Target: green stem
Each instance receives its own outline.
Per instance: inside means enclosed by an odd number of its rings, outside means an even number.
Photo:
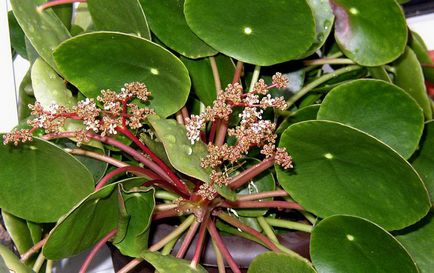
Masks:
[[[308,212],[304,211],[300,211],[307,220],[313,225],[317,222],[317,220],[315,216]]]
[[[272,228],[266,221],[264,218],[264,217],[261,216],[257,218],[259,224],[268,238],[275,243],[277,243],[279,242]]]
[[[303,224],[301,223],[288,220],[278,219],[267,217],[265,219],[268,224],[272,226],[278,227],[295,230],[301,231],[309,233],[312,231],[312,227],[311,225]]]
[[[288,108],[288,109],[297,101],[305,95],[314,88],[331,79],[335,78],[340,75],[353,71],[360,69],[361,69],[361,67],[356,65],[350,65],[352,66],[347,66],[334,71],[334,72],[326,74],[309,83],[301,89],[295,94],[287,100]]]
[[[47,260],[45,273],[52,273],[53,265],[54,261],[52,260]]]
[[[258,81],[260,73],[261,67],[262,66],[256,65],[253,73],[250,85],[249,90],[248,92],[252,92],[254,88],[256,82]]]
[[[156,190],[155,197],[157,199],[161,199],[171,201],[175,200],[179,198],[179,195],[170,192],[158,190],[157,192]]]
[[[219,74],[218,67],[216,63],[215,57],[211,56],[212,57],[209,57],[211,67],[214,81],[216,91],[216,95],[221,89],[222,91],[221,80]]]
[[[37,273],[38,273],[42,266],[45,260],[45,257],[41,251],[37,258],[34,265],[33,266],[32,270]]]
[[[218,268],[218,272],[221,273],[226,273],[224,261],[223,257],[214,240],[211,240],[215,255]]]
[[[314,65],[335,64],[353,64],[355,63],[351,60],[346,58],[321,58],[323,59],[307,60],[302,63],[305,65],[311,66]]]
[[[195,221],[195,217],[194,215],[190,215],[189,217],[170,233],[160,241],[149,248],[149,251],[154,252],[152,251],[157,251],[174,239],[180,236],[184,231],[188,229],[191,224]]]
[[[180,235],[176,237],[172,240],[167,243],[163,248],[161,252],[162,255],[169,255],[179,238],[180,236]]]

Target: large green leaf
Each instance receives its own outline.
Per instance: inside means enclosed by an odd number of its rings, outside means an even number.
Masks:
[[[117,31],[125,33],[130,33],[146,39],[150,39],[150,33],[145,15],[138,0],[88,0],[87,2],[88,8],[96,28],[97,30]]]
[[[19,86],[19,92],[18,96],[19,96],[17,109],[18,107],[18,114],[19,120],[22,120],[30,116],[31,111],[28,106],[30,104],[34,104],[36,100],[33,93],[33,89],[31,80],[31,76],[30,69],[24,76]]]
[[[336,215],[323,220],[316,225],[312,233],[311,239],[310,250],[312,260],[315,267],[319,273],[327,272],[340,273],[364,273],[368,272],[383,273],[415,273],[419,272],[414,262],[407,252],[397,240],[385,230],[379,226],[363,218],[340,215]]]
[[[195,266],[191,266],[189,261],[181,259],[176,258],[170,255],[163,255],[157,252],[151,252],[147,251],[142,253],[141,257],[151,264],[160,273],[172,273],[176,272],[189,273],[208,273],[199,263]]]
[[[207,147],[203,142],[198,141],[193,145],[187,137],[187,133],[185,127],[179,124],[174,120],[170,120],[162,119],[155,115],[148,117],[148,120],[155,131],[157,136],[163,144],[167,155],[173,167],[179,171],[190,176],[206,182],[209,181],[209,170],[205,169],[200,166],[201,158],[204,158],[207,154]]]
[[[345,55],[361,65],[368,66],[379,66],[391,62],[400,56],[404,50],[407,40],[407,27],[404,15],[400,6],[393,0],[384,0],[380,1],[372,0],[366,0],[362,1],[356,0],[330,0],[333,11],[336,17],[335,24],[335,37],[337,42]]]
[[[270,0],[240,1],[222,0],[218,1],[208,0],[185,0],[184,11],[187,22],[191,29],[203,40],[214,48],[227,55],[243,62],[266,66],[283,62],[301,57],[310,47],[316,39],[315,22],[311,9],[305,0]]]
[[[431,211],[425,218],[414,225],[407,228],[398,232],[396,237],[404,246],[408,251],[412,257],[415,261],[421,273],[431,273],[434,266],[434,259],[431,257],[434,257],[434,224],[433,211]]]
[[[126,190],[121,184],[121,194],[129,220],[126,226],[126,234],[120,242],[115,243],[115,245],[121,252],[124,255],[132,257],[139,257],[142,252],[148,247],[149,227],[150,227],[151,219],[155,204],[154,194],[155,190],[152,188],[134,188]]]
[[[166,45],[172,49],[185,56],[191,58],[197,58],[215,55],[217,51],[204,42],[194,34],[187,24],[183,11],[184,7],[184,0],[167,0],[163,1],[139,0],[148,17],[149,23],[153,33]]]
[[[166,117],[178,111],[186,102],[190,88],[190,81],[187,69],[173,54],[161,47],[145,39],[136,36],[113,32],[94,32],[74,37],[60,45],[54,53],[57,65],[66,79],[79,88],[86,97],[96,98],[102,89],[120,90],[126,82],[139,81],[145,83],[152,95],[149,105],[161,116]],[[76,54],[78,49],[81,54]]]
[[[211,106],[216,98],[216,89],[212,70],[209,58],[194,60],[186,58],[180,58],[189,71],[192,82],[192,84],[195,94],[197,95],[201,102],[208,106]],[[215,59],[218,70],[221,83],[222,87],[223,88],[232,82],[232,78],[235,71],[235,67],[233,63],[230,58],[224,55],[220,54],[216,56],[215,55]]]
[[[284,147],[293,158],[295,169],[286,171],[277,166],[277,177],[282,187],[303,207],[321,217],[325,217],[336,214],[347,214],[364,217],[377,223],[388,230],[400,229],[416,222],[424,216],[431,205],[427,191],[415,170],[397,153],[376,139],[354,128],[336,122],[316,120],[297,123],[289,127],[282,135],[279,146]]]
[[[316,35],[314,43],[310,46],[309,50],[302,56],[306,57],[314,53],[324,44],[328,37],[332,29],[334,19],[334,15],[332,10],[330,4],[329,0],[306,0],[312,10],[315,20],[316,31]]]
[[[7,248],[7,247],[0,244],[0,272],[5,273],[13,272],[16,273],[35,273],[31,269],[21,262],[18,257],[16,257],[14,253]],[[7,271],[3,271],[5,267],[7,267]]]
[[[248,270],[248,273],[266,273],[270,272],[277,273],[314,273],[316,272],[310,263],[304,258],[293,255],[288,255],[283,253],[267,252],[257,256],[251,263]]]
[[[2,167],[0,170],[0,181],[1,185],[0,198],[0,207],[13,214],[19,217],[36,222],[54,222],[71,208],[76,203],[93,190],[93,180],[91,175],[87,169],[76,159],[52,143],[39,139],[34,139],[32,142],[24,143],[17,146],[9,145],[0,145],[0,162],[2,162]]]
[[[25,42],[25,35],[23,31],[19,25],[12,11],[8,11],[8,19],[9,31],[11,46],[19,55],[26,59],[27,59],[27,54]]]
[[[55,69],[55,65],[52,53],[55,47],[59,45],[63,41],[71,37],[68,31],[61,21],[52,10],[46,10],[42,12],[38,11],[36,1],[32,0],[10,0],[15,17],[26,35],[41,57]]]
[[[424,120],[422,109],[418,105],[407,93],[394,85],[378,80],[356,80],[336,86],[324,99],[319,110],[317,118],[319,119],[337,121],[352,126],[365,132],[377,138],[385,143],[402,155],[406,159],[410,157],[417,148],[423,130]]]
[[[408,47],[405,52],[394,64],[396,72],[395,73],[394,83],[403,89],[418,102],[419,106],[423,109],[426,119],[432,119],[432,111],[430,103],[430,99],[427,94],[426,89],[424,82],[424,78],[422,69],[420,64],[416,56],[413,51]]]
[[[426,123],[424,133],[420,145],[419,149],[412,160],[412,164],[421,177],[430,193],[431,199],[433,202],[434,198],[434,137],[434,121],[432,120]]]

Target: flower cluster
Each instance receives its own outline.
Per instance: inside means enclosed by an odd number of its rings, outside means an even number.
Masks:
[[[19,142],[31,141],[33,132],[39,128],[44,129],[46,134],[57,134],[64,130],[65,122],[69,119],[82,121],[86,129],[79,129],[74,131],[78,143],[90,141],[87,137],[87,132],[92,132],[100,134],[101,136],[117,134],[117,128],[127,126],[134,130],[141,127],[143,122],[149,114],[153,114],[154,110],[147,108],[142,108],[130,101],[136,98],[144,102],[148,100],[151,94],[143,83],[135,82],[125,84],[119,93],[111,90],[102,90],[101,95],[97,97],[97,101],[101,103],[102,109],[98,107],[96,102],[92,99],[87,98],[79,102],[71,109],[55,104],[48,107],[43,107],[38,101],[33,105],[29,105],[31,115],[36,117],[29,120],[28,124],[33,128],[29,130],[17,130],[3,136],[3,140],[4,144],[13,143],[17,146]]]
[[[204,168],[211,168],[210,184],[202,185],[199,193],[208,198],[211,198],[215,192],[213,185],[227,185],[230,180],[227,173],[219,171],[221,165],[225,162],[233,163],[246,155],[253,146],[261,148],[261,152],[267,158],[273,157],[275,162],[285,168],[292,168],[292,160],[284,148],[275,148],[275,141],[277,136],[274,132],[276,128],[276,124],[271,121],[262,119],[263,111],[268,108],[273,108],[283,110],[287,108],[287,104],[283,97],[272,98],[268,91],[272,88],[284,88],[288,82],[286,77],[279,73],[272,77],[272,85],[268,86],[263,80],[259,80],[254,86],[252,92],[244,93],[241,85],[237,83],[228,85],[225,91],[218,92],[217,98],[214,102],[212,107],[207,107],[205,111],[199,115],[192,115],[186,122],[187,136],[193,144],[200,139],[200,132],[206,123],[210,121],[214,122],[218,120],[226,122],[232,113],[234,107],[244,107],[243,111],[239,114],[240,120],[239,125],[227,131],[228,136],[236,137],[236,143],[233,145],[224,144],[220,146],[212,143],[208,143],[208,153],[206,157],[202,159],[201,166]]]

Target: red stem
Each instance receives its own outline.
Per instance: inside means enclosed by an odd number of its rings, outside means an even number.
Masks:
[[[151,157],[151,158],[159,167],[165,171],[172,181],[182,192],[188,196],[190,195],[190,192],[186,185],[176,176],[164,162],[160,159],[146,146],[133,134],[126,128],[124,127],[117,127],[116,130],[121,133],[128,137],[130,139],[141,149],[147,154]]]
[[[238,195],[237,197],[237,201],[248,201],[261,199],[273,197],[283,197],[288,196],[288,193],[286,191],[282,190],[275,190],[277,191],[258,192],[260,193],[250,194],[246,194]]]
[[[225,213],[220,212],[216,216],[233,226],[240,229],[245,232],[248,233],[256,238],[260,240],[271,250],[277,252],[281,252],[279,248],[267,237],[261,233],[254,229],[244,224],[238,220]]]
[[[230,180],[229,184],[230,189],[236,189],[242,186],[247,183],[256,176],[274,165],[274,157],[269,157],[271,158],[266,159],[242,172]]]
[[[126,167],[121,167],[114,170],[106,174],[100,181],[95,188],[95,191],[97,191],[103,187],[110,179],[119,174],[126,172],[133,172],[145,174],[147,173],[143,171],[143,168],[135,166],[124,166]]]
[[[100,249],[104,246],[107,241],[113,237],[117,233],[117,229],[114,229],[111,231],[98,242],[87,256],[85,260],[80,269],[79,273],[85,273],[87,270],[92,260]]]
[[[285,208],[290,209],[305,210],[298,204],[293,202],[281,201],[237,201],[233,202],[226,200],[221,203],[220,202],[220,207],[229,208]]]
[[[41,11],[42,11],[47,8],[56,6],[66,4],[71,4],[76,2],[80,2],[83,3],[87,1],[85,0],[56,0],[48,2],[47,2],[39,6],[38,5],[38,10]]]
[[[40,249],[43,247],[46,242],[48,238],[45,238],[38,242],[34,245],[27,251],[21,255],[20,261],[23,262],[27,260]]]
[[[156,179],[145,182],[142,186],[147,187],[154,185],[156,185],[170,192],[172,192],[182,196],[183,195],[181,191],[172,184],[164,180],[163,180],[159,177]]]
[[[233,258],[228,250],[225,245],[215,226],[215,224],[211,221],[209,221],[208,226],[208,230],[212,238],[228,264],[233,272],[234,273],[241,273],[241,272],[236,262]]]
[[[191,266],[192,264],[195,268],[199,262],[203,247],[203,245],[205,238],[206,230],[208,223],[210,219],[209,213],[207,213],[204,218],[202,222],[199,230],[197,243],[196,244],[196,248],[193,257],[191,261]]]
[[[179,210],[174,208],[174,209],[165,210],[163,211],[159,211],[155,212],[152,216],[152,220],[159,220],[164,218],[168,218],[172,217],[179,216],[180,213]]]
[[[218,128],[221,122],[221,120],[215,120],[212,124],[211,129],[209,134],[208,143],[212,143],[214,142],[215,134],[216,134],[217,126]]]
[[[196,221],[190,226],[190,227],[184,238],[184,239],[177,253],[176,258],[182,259],[186,253],[191,243],[191,242],[196,234],[196,232],[199,227],[200,223]]]

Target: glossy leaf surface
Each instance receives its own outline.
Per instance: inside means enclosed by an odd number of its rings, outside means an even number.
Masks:
[[[400,229],[416,222],[426,214],[430,206],[430,202],[427,191],[415,170],[404,159],[391,149],[376,139],[354,128],[338,123],[330,121],[305,121],[290,126],[282,135],[279,146],[284,147],[293,158],[294,170],[285,171],[276,167],[278,180],[283,188],[289,193],[291,197],[307,210],[321,217],[325,217],[337,214],[347,214],[364,217],[375,222],[388,230]]]
[[[63,41],[71,37],[68,31],[61,21],[52,10],[46,10],[40,13],[37,9],[37,3],[33,0],[11,0],[10,2],[15,16],[22,29],[36,50],[43,59],[54,68],[56,68],[52,54],[55,47],[59,45]]]
[[[426,123],[423,136],[420,145],[419,149],[416,153],[413,159],[412,164],[421,177],[430,193],[431,199],[433,202],[434,198],[434,144],[434,121],[432,120]]]
[[[77,36],[67,41],[57,48],[54,54],[58,67],[67,80],[79,88],[84,95],[91,98],[96,98],[104,88],[119,91],[125,83],[136,81],[145,83],[152,94],[149,104],[159,115],[165,117],[178,111],[186,102],[190,88],[190,81],[187,69],[173,54],[159,46],[145,39],[130,35],[114,32],[95,32]],[[81,54],[76,54],[79,49]]]
[[[194,34],[187,24],[184,14],[184,0],[167,0],[163,1],[139,0],[148,18],[150,27],[157,37],[166,45],[177,52],[189,58],[199,58],[217,54],[217,51],[211,47]]]
[[[409,254],[395,238],[379,226],[362,218],[342,215],[337,215],[325,219],[319,222],[313,230],[311,238],[310,251],[313,263],[319,273],[327,272],[342,273],[352,272],[357,273],[375,272],[380,273],[394,272],[399,273],[415,273],[419,272]]]
[[[25,35],[23,31],[17,21],[12,11],[8,11],[8,19],[9,31],[11,47],[21,56],[26,59],[27,58],[27,54],[25,42]]]
[[[190,176],[206,182],[209,181],[209,170],[204,169],[200,166],[201,158],[204,158],[207,154],[207,147],[203,142],[198,141],[193,145],[187,137],[187,132],[184,126],[179,124],[174,120],[168,120],[162,119],[155,115],[148,117],[148,120],[154,129],[157,136],[163,144],[167,155],[174,168],[181,172]]]
[[[2,190],[0,192],[0,207],[13,214],[19,217],[36,222],[55,222],[75,204],[93,190],[93,180],[91,175],[87,169],[73,157],[52,143],[35,138],[32,142],[20,144],[19,146],[7,145],[0,145],[0,162],[2,162],[2,167],[0,170],[0,181]]]
[[[315,24],[312,12],[308,4],[303,0],[262,1],[258,0],[248,2],[224,0],[217,1],[207,0],[186,0],[184,7],[184,11],[187,22],[191,29],[203,40],[217,50],[229,56],[247,63],[266,66],[283,62],[301,57],[309,48],[315,40]],[[221,30],[224,23],[224,31]]]
[[[174,256],[168,255],[163,255],[157,252],[149,252],[147,251],[142,253],[141,257],[154,266],[157,271],[161,273],[172,273],[176,272],[191,273],[207,273],[207,271],[199,264],[194,267],[190,265],[190,261],[175,258]]]
[[[116,0],[89,0],[87,3],[88,9],[92,17],[92,20],[97,30],[116,31],[133,34],[146,39],[150,39],[150,33],[145,15],[138,0],[124,0],[120,1]]]
[[[405,91],[391,84],[377,80],[357,80],[339,85],[327,94],[320,107],[318,114],[318,119],[335,121],[343,123],[356,128],[373,136],[387,144],[399,153],[406,159],[410,157],[417,148],[423,130],[424,120],[422,109],[418,105]]]
[[[3,273],[13,272],[20,273],[35,273],[31,269],[22,263],[21,262],[17,256],[5,246],[4,247],[1,243],[0,246],[0,270],[4,270],[5,266],[7,269],[4,271],[0,271]]]
[[[424,82],[424,78],[422,69],[418,60],[416,56],[413,51],[408,47],[405,52],[394,64],[396,70],[394,83],[403,89],[418,102],[419,106],[423,109],[426,119],[432,119],[432,111],[429,98],[427,94],[426,89]]]
[[[416,224],[398,232],[396,238],[400,241],[410,254],[411,257],[413,258],[421,273],[430,273],[434,267],[434,261],[432,258],[434,255],[434,222],[433,211],[431,211],[426,217]]]
[[[124,238],[119,242],[114,245],[121,251],[121,254],[132,257],[139,257],[142,252],[148,247],[148,233],[151,219],[155,204],[154,195],[154,188],[139,188],[125,189],[121,185],[121,192],[126,212],[130,218],[126,227],[126,233]]]
[[[393,0],[385,0],[381,1],[371,0],[366,0],[362,1],[356,0],[330,0],[335,17],[335,36],[336,40],[344,54],[356,62],[365,66],[379,66],[391,62],[400,56],[404,50],[407,40],[407,28],[405,18],[400,6]]]
[[[270,272],[277,273],[314,273],[316,272],[310,263],[305,259],[299,256],[291,256],[286,254],[280,253],[271,252],[267,252],[257,256],[251,263],[248,270],[248,273],[266,273]]]

